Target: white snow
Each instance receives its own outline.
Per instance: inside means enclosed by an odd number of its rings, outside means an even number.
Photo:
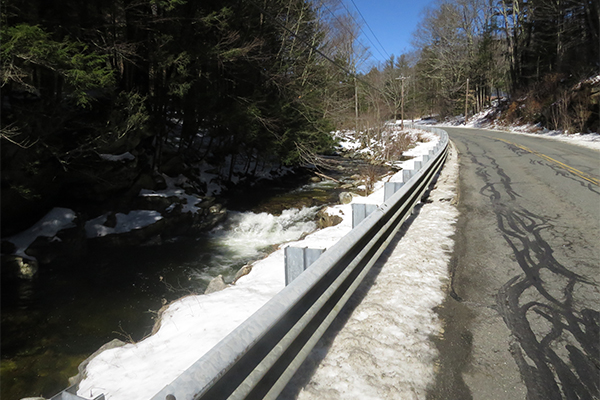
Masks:
[[[395,123],[387,123],[384,131],[381,134],[371,133],[368,136],[364,131],[359,134],[364,139],[358,139],[353,131],[337,131],[332,134],[338,141],[340,149],[347,152],[354,152],[363,156],[380,158],[384,155],[390,144],[400,135],[406,135],[415,141],[420,137],[432,140],[433,137],[438,138],[434,135],[419,129],[410,128],[400,129],[400,120]],[[393,165],[403,165],[394,161]],[[405,151],[403,155],[411,155]]]
[[[328,248],[351,230],[351,204],[328,207],[328,213],[340,215],[344,220],[340,224],[314,232],[300,241],[287,243],[264,259],[254,263],[251,273],[240,278],[236,283],[221,291],[205,295],[188,296],[171,304],[163,314],[160,328],[157,333],[140,342],[105,351],[90,361],[86,369],[86,378],[80,383],[78,395],[89,399],[103,392],[108,400],[147,400],[173,380],[242,322],[256,311],[284,287],[284,247],[288,245]],[[439,332],[439,325],[431,309],[443,299],[442,283],[445,278],[445,257],[439,246],[448,242],[451,231],[448,226],[453,218],[447,210],[439,225],[434,216],[436,212],[433,208],[423,227],[411,236],[410,244],[405,247],[405,254],[395,256],[397,260],[402,259],[402,266],[397,266],[392,274],[400,277],[385,296],[389,306],[401,311],[397,321],[400,325],[388,333],[400,340],[406,336],[408,340],[401,342],[400,356],[421,357],[423,365],[431,361],[433,355],[427,334]],[[267,214],[254,214],[242,225],[244,232],[236,238],[242,243],[256,239],[254,227],[273,217]],[[415,368],[417,361],[408,360],[401,373],[416,376],[403,378],[416,382],[429,381],[433,366]],[[353,202],[381,203],[383,199],[383,182],[378,182],[373,193],[368,198],[354,197]],[[426,154],[435,144],[438,136],[426,134],[436,139],[419,145],[410,152],[415,156]],[[284,217],[273,224],[273,235],[287,235]],[[288,212],[298,213],[315,211],[303,209]],[[401,180],[401,174],[396,174],[391,180]],[[413,289],[397,287],[409,283]],[[414,356],[418,352],[426,352],[421,356]],[[288,238],[297,239],[296,233]],[[404,165],[415,162],[411,160]]]
[[[456,121],[447,123],[434,124],[440,127],[449,126],[447,127],[480,128],[494,130],[498,130],[509,133],[556,140],[566,142],[575,145],[593,149],[600,150],[600,134],[596,133],[568,133],[558,130],[541,129],[537,126],[529,124],[525,125],[511,125],[507,126],[499,124],[495,121],[491,123],[486,121],[485,118],[493,109],[487,109],[469,118],[467,125],[460,124]]]
[[[302,388],[298,388],[295,379],[290,384],[292,392],[284,391],[282,399],[295,398],[302,400],[319,399],[426,399],[426,387],[433,382],[435,375],[434,367],[438,352],[431,340],[431,336],[439,336],[442,332],[442,326],[433,308],[441,304],[445,297],[444,287],[449,281],[447,264],[453,247],[454,224],[459,213],[451,201],[455,195],[455,184],[458,174],[457,154],[453,151],[430,198],[433,202],[422,206],[417,217],[408,228],[401,239],[392,243],[366,280],[372,280],[372,284],[359,287],[357,293],[365,296],[360,300],[350,300],[350,305],[355,307],[331,343],[331,338],[326,337],[318,343],[299,372],[300,376],[310,374],[311,380]]]
[[[135,158],[136,157],[131,154],[132,153],[126,152],[125,153],[117,155],[107,154],[99,154],[100,157],[105,160],[110,161],[116,162],[119,161],[123,161],[134,160]]]
[[[507,132],[510,133],[556,140],[591,149],[600,150],[600,134],[594,133],[583,134],[581,133],[567,134],[560,131],[544,131],[540,133],[532,133],[528,132],[528,128],[523,126],[510,127],[512,128]]]
[[[17,249],[15,255],[30,259],[35,258],[25,254],[25,250],[40,236],[53,238],[60,230],[71,228],[76,226],[73,222],[77,216],[73,210],[65,208],[54,208],[41,219],[37,223],[27,230],[6,239],[15,245]]]
[[[113,227],[105,226],[108,217],[107,213],[91,220],[87,221],[85,225],[86,235],[89,238],[103,237],[109,234],[116,234],[123,233],[148,226],[155,223],[163,218],[159,212],[152,210],[133,210],[126,214],[120,213],[116,213],[116,225]]]
[[[179,187],[186,185],[188,178],[180,174],[177,178],[172,178],[164,174],[163,176],[167,185],[166,189],[157,191],[153,190],[143,189],[140,190],[139,196],[144,197],[177,197],[184,200],[184,205],[181,211],[183,213],[195,213],[200,209],[195,205],[201,203],[202,199],[196,196],[187,194],[184,189]],[[167,211],[171,211],[174,207],[173,203]]]

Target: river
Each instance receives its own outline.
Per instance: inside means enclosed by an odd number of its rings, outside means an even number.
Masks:
[[[165,304],[190,293],[202,293],[212,278],[221,274],[226,282],[232,280],[236,272],[247,263],[262,258],[282,243],[297,239],[316,228],[314,218],[321,205],[336,203],[342,185],[329,180],[312,184],[302,179],[275,186],[265,186],[230,195],[227,205],[230,209],[227,220],[213,230],[195,238],[182,238],[164,243],[160,246],[92,250],[80,264],[68,266],[54,264],[44,265],[33,281],[2,282],[1,397],[6,400],[15,400],[30,396],[50,397],[68,386],[68,378],[77,374],[77,366],[103,344],[115,338],[125,341],[138,341],[150,333],[158,310]],[[327,173],[340,180],[358,171],[346,169]]]

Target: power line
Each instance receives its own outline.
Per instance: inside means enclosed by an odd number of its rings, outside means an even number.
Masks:
[[[347,11],[349,16],[352,18],[363,34],[366,39],[372,44],[374,49],[384,58],[386,58],[386,57],[379,49],[366,33],[364,31],[362,28],[361,24],[358,23],[355,18],[353,14],[350,10],[342,0],[337,0],[339,4],[341,4]],[[363,19],[367,25],[366,21],[363,16]],[[357,7],[357,11],[358,11],[360,15],[360,12]],[[362,13],[361,16],[362,18]]]
[[[285,25],[253,0],[248,0],[250,4],[251,4],[256,8],[263,14],[280,26],[290,34],[294,37],[298,39],[304,44],[308,47],[311,48],[320,55],[335,66],[362,83],[382,93],[379,89],[375,87],[368,82],[359,77],[357,73],[349,70],[336,62],[317,48],[317,47],[307,42],[304,38],[300,37],[294,32]]]
[[[382,50],[386,53],[388,59],[391,58],[373,31],[361,12],[356,5],[354,1],[355,0],[351,0],[352,3],[367,26],[369,30],[375,39],[379,44],[380,45]]]
[[[347,32],[353,37],[354,36],[354,32],[352,32],[348,26],[324,3],[324,0],[320,0],[320,7],[324,7],[339,23],[340,27],[344,29]],[[368,53],[368,47],[359,41],[358,40],[358,44],[363,48],[361,49]]]

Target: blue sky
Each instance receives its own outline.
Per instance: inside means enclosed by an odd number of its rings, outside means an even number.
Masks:
[[[398,55],[412,50],[412,35],[421,19],[421,11],[435,0],[342,0],[349,10],[356,11],[354,3],[368,24],[363,24],[362,28],[363,34],[361,41],[364,45],[368,46],[375,62],[384,62],[390,54]],[[369,29],[369,26],[383,47],[383,51]],[[362,22],[360,15],[356,12],[357,21]],[[367,35],[368,39],[363,36]]]

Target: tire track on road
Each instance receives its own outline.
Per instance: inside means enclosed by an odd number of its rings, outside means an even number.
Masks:
[[[520,195],[512,188],[512,180],[494,158],[485,152],[479,158],[469,150],[469,143],[465,143],[467,147],[467,154],[476,166],[476,173],[485,183],[478,193],[489,198],[500,231],[523,273],[512,278],[501,287],[496,295],[496,310],[502,317],[512,336],[510,350],[519,368],[521,376],[527,387],[529,400],[600,399],[600,390],[598,381],[600,366],[600,312],[582,304],[576,297],[576,288],[594,284],[589,279],[574,272],[583,262],[567,267],[555,258],[552,246],[543,236],[560,235],[555,229],[559,217],[542,216],[529,211],[519,204]],[[516,152],[524,150],[508,142],[509,149]],[[586,178],[586,187],[595,192],[595,188]],[[546,164],[552,168],[557,166]]]

